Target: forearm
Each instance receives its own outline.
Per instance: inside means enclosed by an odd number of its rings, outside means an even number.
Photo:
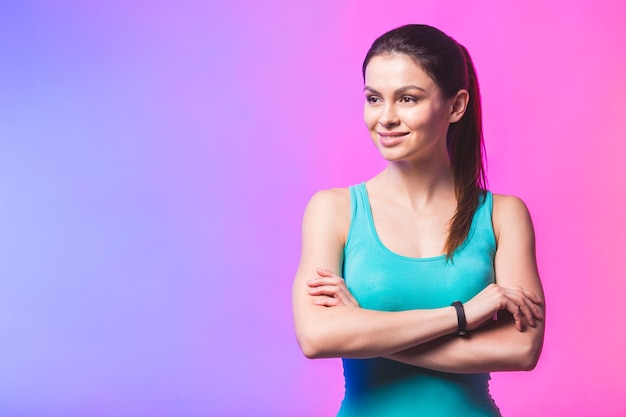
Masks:
[[[530,370],[534,368],[540,355],[543,339],[543,322],[538,322],[536,327],[526,327],[523,332],[519,332],[514,326],[512,320],[507,319],[494,322],[472,332],[466,337],[460,337],[455,335],[443,337],[433,341],[385,356],[387,358],[412,365],[445,372],[458,373],[476,373],[502,371]]]
[[[450,338],[436,340],[456,332],[458,323],[456,310],[452,306],[436,309],[414,310],[390,312],[361,309],[358,305],[352,306],[343,279],[322,269],[323,277],[309,281],[310,288],[307,294],[303,293],[299,285],[294,286],[294,314],[297,336],[303,353],[310,358],[335,357],[366,358],[388,356],[392,359],[424,367],[459,372],[477,372],[486,366],[493,370],[516,369],[531,366],[525,363],[513,363],[515,359],[526,360],[527,355],[522,349],[528,346],[528,342],[537,338],[532,330],[536,326],[533,314],[539,319],[543,317],[537,304],[529,308],[524,300],[534,303],[524,296],[525,290],[499,287],[495,285],[488,286],[465,305],[467,328],[473,330],[493,325],[487,324],[495,312],[504,309],[515,322],[511,321],[510,325],[501,324],[502,330],[484,329],[467,339],[456,342]],[[490,349],[509,340],[519,340],[519,343],[509,344],[510,348],[501,358],[496,355],[502,350],[493,350],[491,354],[480,349]],[[470,338],[473,342],[471,346],[475,351],[463,348]],[[526,310],[527,317],[523,320],[521,310]],[[519,331],[525,326],[530,326],[524,333]],[[517,338],[518,334],[523,334],[523,338]]]
[[[396,312],[387,312],[340,306],[332,308],[313,306],[309,316],[296,321],[296,331],[299,343],[305,355],[310,358],[340,357],[359,358],[368,358],[389,355],[442,337],[455,331],[457,327],[456,314],[453,307],[428,310],[416,310]]]

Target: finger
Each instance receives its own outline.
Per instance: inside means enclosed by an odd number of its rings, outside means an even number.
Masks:
[[[515,304],[519,310],[520,315],[520,319],[525,321],[529,326],[534,327],[536,326],[535,322],[535,318],[540,319],[541,317],[541,311],[537,305],[531,299],[526,296],[526,293],[531,296],[535,296],[533,293],[522,289],[515,288],[507,290],[506,294],[507,298]]]
[[[317,270],[316,270],[319,276],[326,277],[336,276],[333,272],[327,269],[323,268],[317,268]]]
[[[359,303],[356,300],[349,291],[345,290],[347,291],[341,291],[337,293],[337,298],[341,301],[340,305],[342,305],[354,307],[360,307]]]
[[[309,289],[308,292],[311,295],[323,295],[333,297],[334,297],[342,290],[338,287],[333,285],[323,285],[321,286],[317,286]]]
[[[532,313],[533,317],[540,320],[543,318],[542,310],[541,305],[542,307],[542,302],[540,298],[530,291],[524,290],[523,293],[524,297],[524,301],[527,306]]]
[[[543,309],[541,308],[542,304],[541,302],[536,302],[533,300],[528,300],[530,301],[529,306],[533,312],[534,317],[539,320],[543,319]]]
[[[357,307],[359,306],[355,299],[345,290],[343,288],[335,286],[323,286],[310,289],[309,294],[313,296],[322,296],[333,297],[338,301],[336,305],[352,306]]]
[[[519,306],[509,299],[509,300],[506,304],[506,308],[512,315],[514,319],[516,328],[519,332],[523,331],[523,318],[522,313],[519,307]]]
[[[520,313],[520,317],[528,326],[535,327],[534,315],[531,308],[530,308],[528,303],[532,302],[523,296],[520,301],[516,302]]]
[[[525,324],[531,327],[536,327],[536,324],[532,313],[529,308],[525,305],[520,307],[520,311]]]
[[[531,291],[527,290],[524,289],[523,292],[525,296],[531,300],[532,300],[533,303],[540,305],[542,304],[542,302],[541,298]]]
[[[352,305],[356,307],[360,307],[360,305],[354,296],[353,297],[351,293],[349,293],[349,297],[352,303]]]
[[[322,306],[331,307],[339,305],[339,301],[338,299],[333,297],[321,296],[322,297],[315,298],[313,302],[316,305]]]
[[[323,277],[312,279],[308,281],[307,280],[307,285],[312,286],[326,285],[330,285],[345,286],[343,278],[336,276],[332,276],[334,277]]]
[[[538,320],[543,320],[543,311],[538,305],[534,304],[532,305],[532,309],[534,313],[535,318]]]
[[[340,288],[332,286],[327,286],[323,287],[319,287],[313,288],[308,291],[310,295],[318,297],[322,296],[332,298],[334,298],[337,302],[332,305],[339,305],[353,307],[359,307],[358,302],[348,293]]]
[[[535,318],[537,314],[540,316],[540,312],[538,308],[530,298],[526,297],[526,290],[518,289],[516,288],[507,292],[507,296],[519,309],[520,314],[520,318],[528,325],[532,327],[536,326],[535,322]],[[528,295],[533,295],[530,291]]]
[[[513,314],[514,319],[515,323],[515,326],[518,331],[522,331],[521,330],[522,325],[520,317],[519,309],[515,308],[512,314]]]
[[[541,308],[531,300],[527,299],[525,299],[525,304],[528,311],[528,313],[533,320],[542,320],[543,315],[542,312]]]

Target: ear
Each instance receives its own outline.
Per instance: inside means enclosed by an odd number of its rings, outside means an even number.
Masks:
[[[462,117],[466,111],[469,100],[469,93],[464,89],[458,91],[454,98],[452,99],[452,103],[451,110],[449,118],[449,122],[452,123],[458,122]]]

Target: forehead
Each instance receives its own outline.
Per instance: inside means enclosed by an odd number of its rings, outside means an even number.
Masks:
[[[403,54],[384,54],[373,57],[368,64],[365,71],[365,85],[376,89],[380,89],[384,87],[397,88],[407,85],[416,85],[425,89],[431,89],[436,86],[433,80],[413,58]]]

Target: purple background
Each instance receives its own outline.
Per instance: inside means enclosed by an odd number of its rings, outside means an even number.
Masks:
[[[290,290],[299,255],[300,216],[308,199],[317,189],[354,184],[372,176],[384,166],[363,127],[361,61],[373,38],[401,24],[416,22],[437,26],[466,45],[474,58],[482,88],[491,190],[521,196],[532,211],[537,232],[539,262],[548,301],[548,324],[543,358],[533,373],[493,374],[492,393],[505,416],[626,416],[626,337],[622,327],[626,311],[626,167],[626,77],[626,5],[620,1],[330,1],[208,1],[210,2],[94,1],[3,2],[0,6],[0,415],[9,417],[140,416],[331,416],[339,406],[343,382],[339,360],[308,361],[299,352],[292,329]]]

